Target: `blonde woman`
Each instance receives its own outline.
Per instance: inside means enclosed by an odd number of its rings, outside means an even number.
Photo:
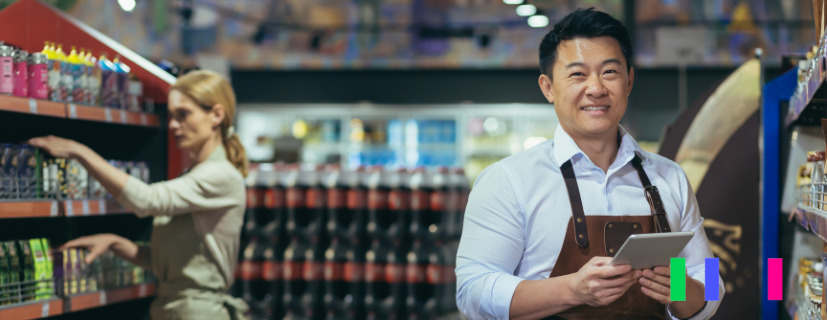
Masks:
[[[195,71],[182,76],[170,89],[168,105],[170,118],[169,125],[179,148],[183,149],[194,165],[188,172],[173,180],[147,185],[110,165],[98,154],[83,144],[74,141],[52,136],[31,139],[28,143],[45,150],[54,156],[78,160],[120,203],[140,217],[154,216],[152,237],[149,247],[139,246],[129,240],[113,234],[100,234],[79,238],[66,243],[62,248],[87,248],[87,264],[108,250],[131,262],[151,270],[159,280],[157,298],[152,304],[150,312],[153,319],[241,319],[248,308],[244,302],[227,294],[232,282],[236,266],[245,205],[245,188],[243,179],[247,175],[248,165],[245,152],[232,125],[235,108],[235,95],[227,80],[219,74],[208,71]]]

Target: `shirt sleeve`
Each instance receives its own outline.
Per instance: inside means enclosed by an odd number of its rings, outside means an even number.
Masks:
[[[470,319],[508,319],[512,297],[517,286],[523,279],[513,276],[524,251],[524,223],[517,197],[518,191],[510,179],[508,170],[501,162],[485,169],[477,179],[468,200],[460,244],[458,249],[456,266],[457,284],[456,300],[461,313]]]
[[[706,286],[705,273],[705,258],[714,258],[710,245],[703,226],[703,219],[701,216],[696,197],[684,172],[680,169],[679,180],[679,192],[681,192],[681,199],[683,199],[679,231],[695,231],[694,236],[686,246],[680,255],[686,259],[687,274],[692,278],[702,283]],[[718,287],[719,297],[718,301],[708,301],[705,307],[692,318],[692,320],[701,319],[709,319],[715,314],[723,298],[725,291],[722,278],[719,274],[717,283]],[[672,315],[671,309],[667,308],[669,315],[672,319],[680,319]]]
[[[117,200],[128,209],[133,211],[139,217],[182,214],[237,206],[239,201],[234,192],[239,189],[240,184],[243,190],[243,179],[236,179],[235,175],[241,176],[230,166],[223,166],[219,163],[203,163],[181,177],[171,180],[148,185],[131,176]]]

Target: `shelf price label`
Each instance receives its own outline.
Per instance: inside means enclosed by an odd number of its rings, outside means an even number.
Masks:
[[[37,100],[32,98],[29,98],[28,102],[29,106],[29,109],[30,113],[35,114],[37,114]]]
[[[49,316],[50,312],[50,303],[48,302],[44,302],[41,306],[41,317],[44,318]]]
[[[106,122],[111,123],[112,121],[112,116],[111,109],[107,108],[104,108],[105,115],[106,121]]]
[[[99,213],[101,214],[105,214],[106,212],[106,204],[105,200],[98,200],[98,205]]]
[[[58,202],[56,201],[52,201],[51,204],[50,213],[50,217],[57,217],[58,215],[58,207],[59,209]]]
[[[74,214],[73,201],[67,201],[63,204],[65,204],[65,212],[67,217],[75,215]]]
[[[82,200],[83,215],[87,216],[90,215],[90,205],[88,201],[84,200],[83,202]]]
[[[147,285],[145,284],[141,284],[139,288],[139,297],[146,297],[147,295]]]
[[[147,115],[142,113],[140,116],[140,120],[142,125],[145,126],[149,125],[148,124],[148,122]]]
[[[126,124],[127,122],[127,112],[122,110],[120,110],[120,121],[122,124]]]
[[[69,117],[72,119],[76,119],[77,117],[77,106],[74,104],[69,104]]]
[[[107,297],[106,292],[100,292],[99,299],[100,305],[102,306],[107,304]]]

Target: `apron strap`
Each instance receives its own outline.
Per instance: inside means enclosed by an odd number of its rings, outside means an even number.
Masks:
[[[589,244],[586,221],[580,194],[574,172],[572,166],[570,159],[561,166],[561,170],[563,175],[572,209],[575,238],[577,245],[582,248],[588,247]]]
[[[636,170],[643,185],[646,198],[649,203],[655,224],[655,228],[657,233],[668,232],[672,232],[666,217],[666,213],[657,187],[652,185],[647,175],[641,165],[642,161],[636,154],[632,161],[632,165]]]

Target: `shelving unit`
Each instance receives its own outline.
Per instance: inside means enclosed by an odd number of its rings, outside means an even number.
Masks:
[[[47,135],[56,135],[84,143],[107,159],[148,162],[152,180],[157,181],[178,175],[181,169],[180,154],[170,146],[171,139],[166,126],[165,106],[169,89],[175,78],[154,64],[110,38],[57,9],[39,0],[19,0],[0,11],[0,40],[30,52],[39,52],[45,40],[85,48],[95,56],[105,53],[109,56],[119,55],[121,60],[142,83],[144,90],[143,96],[158,114],[152,111],[145,113],[71,103],[56,102],[10,96],[0,96],[0,141],[4,143],[20,143],[32,137]],[[0,200],[0,221],[15,232],[0,234],[0,241],[47,237],[55,245],[81,236],[109,232],[118,234],[133,240],[146,240],[152,221],[128,216],[129,212],[112,200],[108,199],[10,200]],[[105,307],[118,303],[155,296],[156,284],[150,283],[128,287],[69,296],[60,296],[47,300],[0,306],[0,319],[29,319],[70,314],[77,311],[99,308],[97,312],[107,313],[116,311]],[[135,304],[123,304],[117,307],[117,313],[140,316],[148,311]],[[92,219],[47,219],[85,216],[105,216]],[[168,170],[178,171],[168,175]]]

